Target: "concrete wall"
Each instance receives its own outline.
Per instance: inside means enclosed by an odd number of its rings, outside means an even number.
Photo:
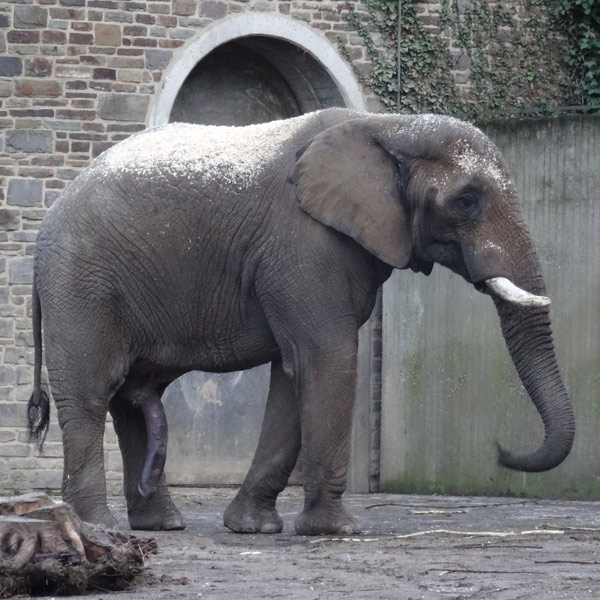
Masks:
[[[504,344],[493,303],[447,270],[437,267],[429,278],[407,272],[397,272],[384,288],[384,318],[382,446],[382,486],[385,491],[433,493],[503,494],[600,499],[598,468],[600,458],[600,116],[576,117],[551,120],[536,120],[483,127],[506,155],[522,201],[525,216],[538,250],[552,304],[551,314],[558,359],[575,409],[578,429],[573,451],[563,465],[545,474],[513,473],[496,466],[495,439],[511,450],[524,451],[537,447],[543,437],[541,421],[521,385]]]

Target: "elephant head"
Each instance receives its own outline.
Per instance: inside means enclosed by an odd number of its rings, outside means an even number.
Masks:
[[[428,274],[436,262],[454,271],[482,292],[491,296],[497,308],[505,341],[522,382],[540,414],[545,427],[545,440],[532,454],[517,456],[499,448],[499,462],[507,468],[531,472],[551,469],[562,462],[571,449],[575,429],[573,412],[559,372],[553,346],[547,297],[536,253],[523,220],[513,184],[503,157],[491,141],[476,127],[453,118],[430,115],[412,116],[390,116],[372,115],[351,120],[325,130],[314,138],[298,158],[293,175],[301,207],[315,219],[351,237],[379,259],[396,268],[408,268]]]

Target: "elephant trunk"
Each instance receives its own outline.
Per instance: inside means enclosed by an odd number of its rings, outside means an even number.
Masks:
[[[503,334],[509,351],[521,381],[540,414],[544,425],[545,437],[542,446],[531,454],[516,456],[499,447],[499,463],[508,468],[522,471],[535,472],[548,470],[560,464],[567,456],[572,446],[575,430],[575,423],[572,408],[559,371],[554,350],[548,308],[544,307],[521,307],[495,296],[494,300],[500,318]],[[544,294],[543,285],[539,276],[537,289],[530,290],[537,294]]]

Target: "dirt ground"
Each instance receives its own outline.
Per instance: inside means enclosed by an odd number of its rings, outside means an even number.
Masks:
[[[282,495],[278,505],[285,524],[281,535],[242,535],[229,532],[222,524],[222,515],[235,489],[173,489],[188,524],[186,531],[143,535],[156,537],[159,553],[148,558],[148,574],[127,592],[109,593],[99,590],[84,597],[89,600],[151,600],[155,598],[262,599],[279,598],[310,599],[362,599],[369,598],[403,600],[455,599],[498,600],[561,598],[573,600],[600,597],[600,502],[573,502],[500,498],[396,495],[349,495],[346,500],[354,515],[360,519],[364,533],[353,538],[303,537],[293,534],[293,519],[302,506],[301,489],[293,488]],[[122,526],[127,527],[123,501],[112,502]]]

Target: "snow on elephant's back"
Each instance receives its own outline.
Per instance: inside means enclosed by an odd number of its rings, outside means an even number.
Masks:
[[[200,125],[187,123],[172,123],[140,132],[117,144],[103,153],[92,167],[103,171],[106,176],[120,172],[129,172],[141,177],[173,176],[185,179],[197,178],[200,173],[203,179],[218,179],[228,183],[243,184],[255,179],[265,165],[272,161],[281,150],[283,144],[311,118],[311,113],[294,118],[241,127]]]

